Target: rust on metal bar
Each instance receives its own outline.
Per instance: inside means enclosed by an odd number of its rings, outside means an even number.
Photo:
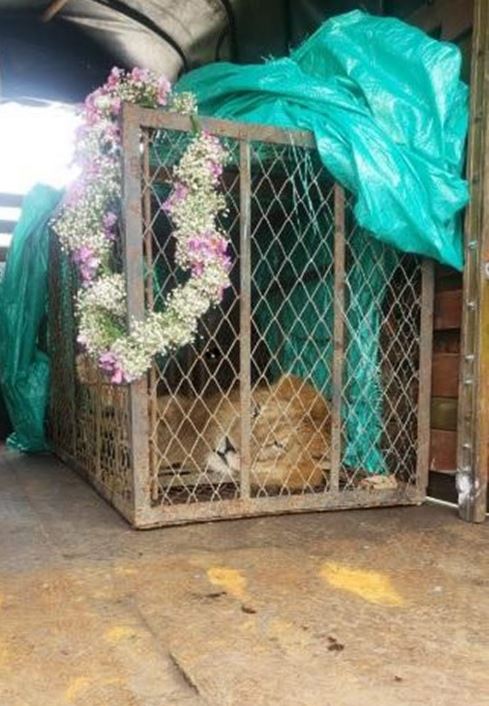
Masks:
[[[341,442],[342,430],[341,411],[343,384],[343,373],[345,349],[344,340],[345,327],[344,323],[345,311],[345,194],[343,188],[335,183],[334,190],[334,217],[335,221],[334,242],[334,294],[333,299],[334,311],[333,350],[332,386],[331,452],[330,490],[336,493],[339,489],[339,481],[341,462]]]
[[[425,494],[428,484],[430,457],[431,392],[433,334],[434,288],[434,264],[432,260],[424,259],[422,265],[421,297],[419,371],[417,415],[417,459],[416,480],[417,488],[421,494]]]
[[[240,425],[240,489],[242,498],[250,498],[250,477],[251,455],[250,445],[251,429],[251,286],[251,180],[250,143],[243,140],[240,144],[240,250],[239,254],[240,270],[240,410],[241,414]]]
[[[471,199],[466,213],[465,228],[465,263],[463,283],[463,305],[459,389],[457,457],[457,482],[459,493],[459,514],[465,521],[482,522],[486,516],[489,431],[489,337],[489,295],[487,274],[484,269],[489,261],[489,211],[486,202],[489,191],[489,107],[488,103],[489,91],[489,3],[485,0],[475,0],[472,48],[470,123],[467,174],[471,188]]]
[[[141,184],[142,170],[140,150],[141,134],[137,115],[127,110],[127,106],[123,106],[122,117],[123,177],[122,197],[124,205],[122,223],[123,245],[123,261],[127,294],[128,325],[131,330],[133,320],[143,320],[145,315],[145,291],[143,257],[143,237],[142,226],[143,222]],[[136,511],[148,502],[149,492],[148,411],[147,380],[146,377],[129,385],[129,444],[133,477],[133,499]]]
[[[311,149],[315,148],[315,137],[310,131],[287,130],[270,126],[203,117],[198,117],[199,124],[210,133],[220,136],[230,137],[239,140],[257,141],[280,144],[288,144]],[[141,127],[149,127],[159,129],[166,129],[192,133],[193,129],[190,117],[172,112],[142,108],[128,103],[125,107],[128,115],[133,115]]]
[[[90,393],[95,407],[95,443],[96,447],[95,454],[95,475],[100,478],[101,472],[102,450],[102,440],[101,436],[102,424],[102,416],[103,412],[102,407],[102,383],[100,374],[96,374],[95,393],[91,388]]]
[[[132,521],[135,527],[141,529],[170,525],[186,524],[195,522],[233,519],[260,516],[347,509],[397,506],[402,505],[420,505],[423,500],[413,485],[404,485],[396,490],[380,490],[372,491],[352,490],[340,494],[326,493],[253,498],[194,503],[190,513],[187,505],[177,505],[165,507],[163,513],[161,508],[148,508]]]
[[[146,266],[146,278],[145,285],[146,305],[147,311],[152,311],[154,306],[153,283],[153,240],[150,184],[151,180],[150,161],[150,144],[148,130],[143,130],[143,211],[144,255]],[[149,460],[150,493],[153,500],[158,498],[158,487],[156,453],[154,438],[157,419],[157,382],[154,364],[149,371],[149,442],[148,446]]]

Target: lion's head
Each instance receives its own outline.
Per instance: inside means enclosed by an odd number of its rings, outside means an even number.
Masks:
[[[290,488],[305,488],[309,485],[319,485],[324,479],[324,472],[329,468],[331,420],[329,406],[323,397],[307,382],[291,375],[284,375],[272,385],[264,384],[256,387],[252,394],[252,415],[250,448],[251,454],[251,483],[255,486],[286,486]],[[216,418],[221,432],[217,440],[216,450],[208,465],[221,474],[229,473],[234,477],[238,477],[240,468],[241,428],[238,393],[222,399],[215,412]]]

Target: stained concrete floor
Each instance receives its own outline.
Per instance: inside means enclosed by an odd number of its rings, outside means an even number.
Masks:
[[[417,704],[489,704],[489,525],[472,526],[459,521],[449,508],[431,506],[268,518],[135,532],[75,474],[50,457],[36,459],[0,452],[0,706],[359,706],[409,706]]]

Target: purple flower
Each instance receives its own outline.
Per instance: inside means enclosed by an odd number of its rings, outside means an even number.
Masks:
[[[74,251],[72,256],[74,261],[78,268],[82,281],[83,286],[87,286],[93,279],[96,273],[100,263],[100,261],[89,247],[85,246],[82,246]]]
[[[171,215],[173,209],[177,203],[183,200],[187,197],[188,193],[188,187],[178,181],[175,185],[172,191],[166,200],[162,205],[162,209],[167,215]]]
[[[204,272],[204,264],[201,262],[196,262],[192,264],[191,272],[192,270],[192,276],[197,277],[201,277]]]
[[[231,271],[232,267],[232,262],[231,258],[227,255],[221,256],[220,263],[224,270],[228,273]]]
[[[124,71],[117,67],[113,67],[110,73],[106,83],[107,87],[113,88],[117,86],[121,79],[124,75]]]
[[[214,181],[217,181],[221,176],[223,172],[223,167],[221,163],[217,161],[211,160],[208,163],[208,167],[212,177],[213,177]]]
[[[103,224],[104,234],[108,241],[115,241],[116,234],[114,231],[114,227],[117,223],[118,219],[117,214],[109,210],[103,217]]]
[[[158,81],[157,86],[157,103],[160,105],[165,105],[167,102],[168,96],[171,90],[171,85],[169,81],[165,77],[161,77]]]
[[[82,179],[78,179],[72,183],[67,191],[64,201],[65,206],[70,207],[76,206],[81,199],[84,195],[85,191],[85,185]]]
[[[112,98],[111,105],[111,112],[114,116],[119,114],[121,109],[122,103],[121,99],[116,96]]]
[[[99,360],[99,366],[110,378],[111,383],[116,384],[121,384],[129,381],[117,357],[117,356],[110,350],[100,355]]]
[[[117,214],[111,211],[108,211],[104,216],[104,226],[108,227],[109,228],[113,227],[117,222],[118,218]]]
[[[212,262],[218,262],[225,271],[229,272],[232,266],[231,258],[227,255],[228,241],[218,233],[211,231],[207,231],[204,233],[190,238],[187,242],[187,250],[193,275],[198,276],[202,275],[206,266]]]
[[[105,92],[103,88],[98,88],[86,97],[84,104],[84,115],[85,121],[88,126],[92,126],[96,124],[102,117],[102,113],[97,105],[97,99],[102,96]]]
[[[151,78],[151,72],[147,69],[143,69],[135,66],[132,70],[130,75],[132,80],[135,82],[139,82],[144,83],[148,82]]]

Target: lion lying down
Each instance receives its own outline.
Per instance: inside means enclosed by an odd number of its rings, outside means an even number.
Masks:
[[[284,487],[297,490],[324,483],[325,473],[329,468],[331,418],[328,403],[309,383],[291,375],[283,375],[275,384],[257,386],[252,393],[251,448],[251,463],[250,480],[252,487]],[[240,426],[240,394],[238,388],[225,394],[217,393],[207,398],[185,398],[178,395],[158,398],[158,447],[162,455],[161,472],[166,475],[170,469],[192,472],[204,471],[211,481],[239,480],[241,439]]]
[[[251,456],[250,483],[254,489],[269,487],[299,490],[323,484],[330,465],[331,421],[329,403],[307,382],[291,375],[284,375],[274,383],[259,385],[252,392],[250,452]],[[178,395],[161,396],[157,400],[157,440],[159,463],[158,473],[165,481],[176,475],[183,478],[190,473],[201,484],[198,474],[205,474],[210,483],[237,482],[240,475],[240,389],[233,389],[226,394],[219,393],[203,398]],[[86,356],[78,356],[77,368],[80,381],[85,384],[95,383],[98,374]],[[112,405],[111,386],[104,385],[104,405],[108,411]]]

